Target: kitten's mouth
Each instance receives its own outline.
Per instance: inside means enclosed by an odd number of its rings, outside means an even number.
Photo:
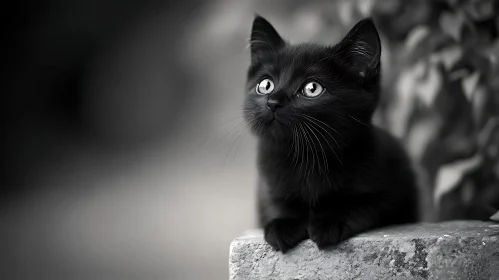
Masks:
[[[260,121],[254,125],[253,128],[257,134],[264,137],[277,138],[281,137],[286,134],[287,128],[287,124],[285,116],[280,116],[274,113],[262,115]]]
[[[283,122],[283,119],[278,116],[274,113],[270,115],[265,122],[267,128],[273,130],[280,129],[285,122]]]
[[[270,115],[267,120],[267,124],[270,125],[274,124],[279,123],[281,122],[278,116],[274,113],[270,114]]]
[[[276,132],[282,130],[282,126],[285,122],[283,121],[282,117],[277,114],[272,112],[267,112],[269,113],[261,114],[258,118],[258,122],[254,123],[253,124],[254,129],[260,133],[266,134],[270,136],[274,136]]]

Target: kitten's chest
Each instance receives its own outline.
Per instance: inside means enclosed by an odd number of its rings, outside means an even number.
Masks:
[[[268,161],[260,164],[260,175],[263,176],[268,183],[270,190],[280,196],[313,196],[339,189],[343,183],[343,179],[334,170],[330,170],[315,168],[302,162],[285,161],[274,160],[272,161]]]
[[[293,195],[308,196],[310,191],[313,195],[341,188],[346,183],[344,179],[345,172],[337,169],[342,168],[323,158],[313,158],[310,152],[308,158],[306,153],[302,153],[302,157],[294,154],[286,148],[282,148],[278,149],[260,146],[258,152],[258,163],[260,175],[264,177],[271,189],[275,192],[286,195]]]

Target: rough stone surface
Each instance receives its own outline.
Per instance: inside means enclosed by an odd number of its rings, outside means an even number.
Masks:
[[[499,280],[499,224],[474,221],[454,221],[435,224],[417,224],[383,229],[369,232],[353,238],[331,249],[319,251],[313,242],[306,240],[284,255],[274,251],[265,242],[260,230],[251,231],[233,241],[230,247],[230,258],[229,262],[230,280],[273,279],[363,279],[368,280],[383,279],[426,279]]]

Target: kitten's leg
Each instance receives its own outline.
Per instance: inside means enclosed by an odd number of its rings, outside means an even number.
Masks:
[[[302,241],[308,238],[308,231],[307,208],[303,205],[299,203],[283,202],[274,200],[272,204],[276,214],[269,222],[265,224],[264,233],[265,240],[275,249],[284,253],[295,246]]]
[[[336,245],[345,240],[346,240],[354,235],[348,226],[345,218],[337,216],[332,216],[323,214],[325,215],[317,215],[312,218],[311,219],[308,229],[308,233],[311,240],[317,245],[319,249],[323,249],[327,247]]]
[[[308,231],[311,240],[315,242],[320,250],[327,247],[336,245],[345,240],[356,235],[376,227],[389,223],[390,217],[397,209],[393,203],[373,197],[368,199],[357,198],[355,197],[350,199],[345,199],[345,203],[340,203],[334,207],[328,207],[314,211],[310,220]]]
[[[308,238],[307,221],[304,219],[293,217],[280,217],[272,220],[265,226],[264,233],[265,240],[276,250],[285,253],[290,249],[294,247],[299,243],[304,240]]]

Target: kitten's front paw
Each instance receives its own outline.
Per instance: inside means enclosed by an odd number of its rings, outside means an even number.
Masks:
[[[265,226],[264,233],[265,240],[276,250],[284,253],[295,246],[302,241],[308,238],[307,226],[306,221],[295,218],[276,218],[270,222]]]
[[[346,223],[337,221],[332,221],[329,219],[324,218],[322,219],[316,219],[312,220],[308,228],[309,238],[318,245],[319,250],[326,249],[324,248],[336,245],[352,236],[350,229]]]

